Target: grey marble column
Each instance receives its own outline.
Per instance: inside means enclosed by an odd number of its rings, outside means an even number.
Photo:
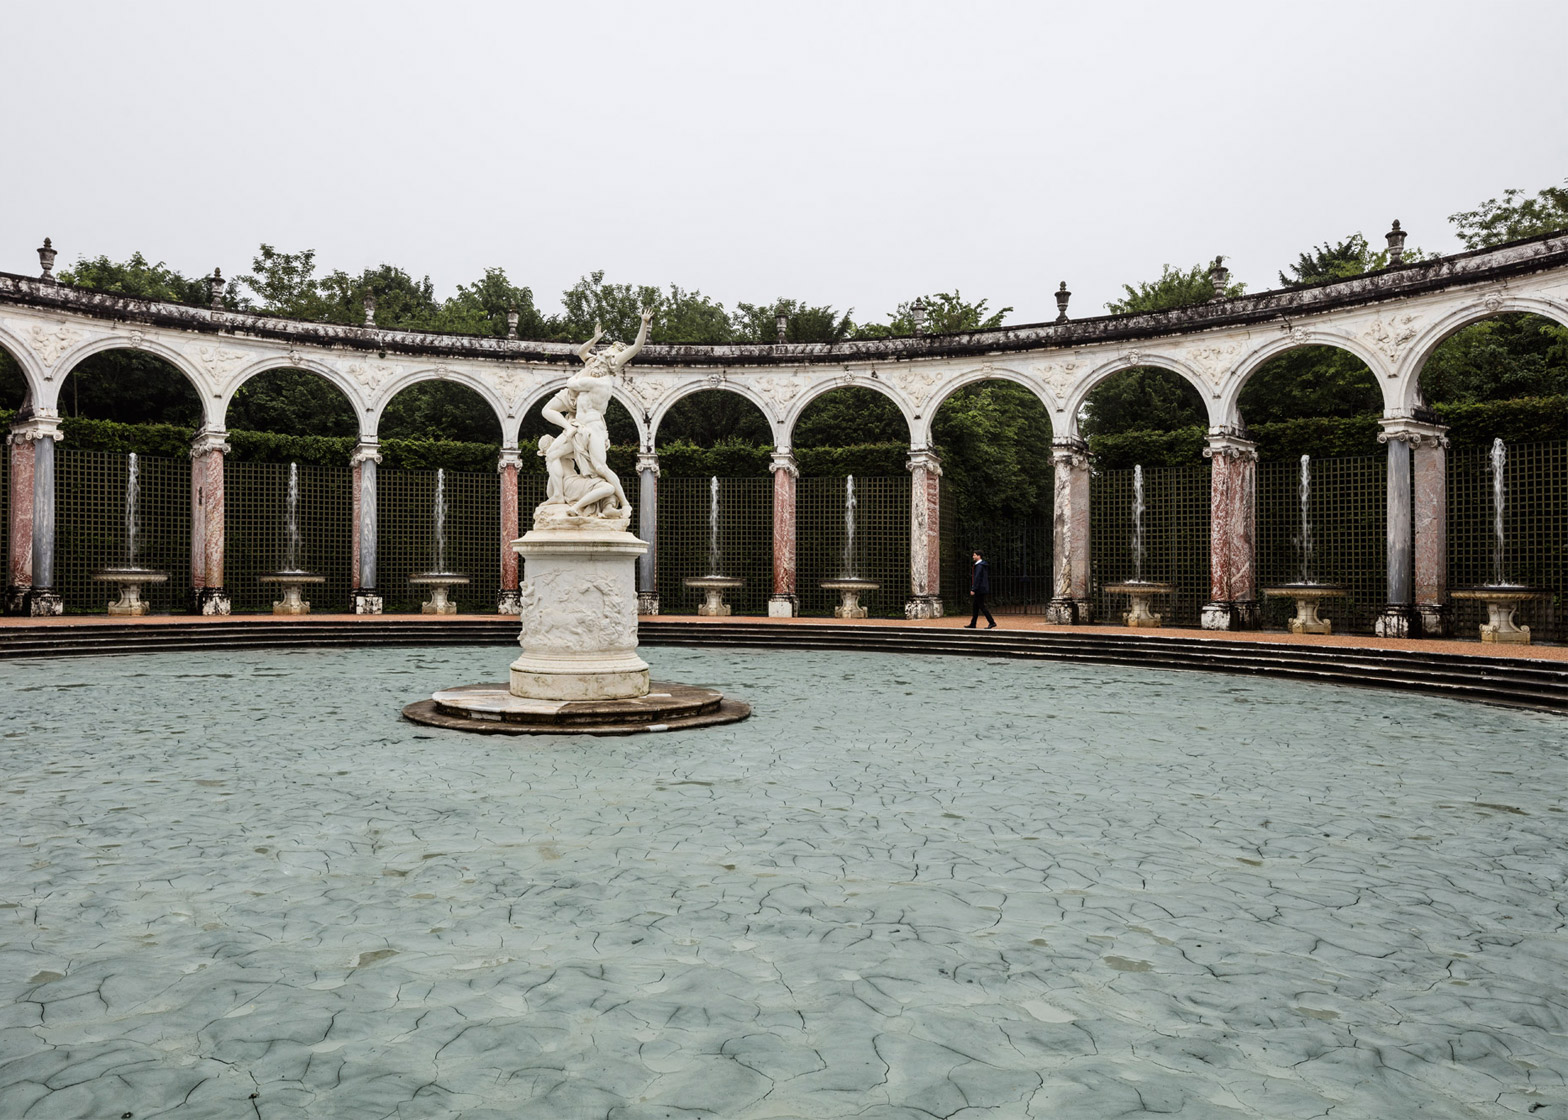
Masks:
[[[53,585],[55,518],[55,442],[61,438],[59,417],[52,415],[36,415],[25,403],[8,436],[11,472],[11,540],[6,607],[9,613],[36,616],[60,615],[64,606]]]
[[[362,439],[353,455],[358,484],[357,495],[357,519],[355,530],[357,562],[357,586],[353,594],[353,614],[382,614],[383,599],[376,589],[378,520],[377,467],[381,460],[377,441]]]
[[[1387,449],[1386,504],[1386,604],[1375,620],[1375,632],[1382,638],[1411,638],[1420,636],[1419,616],[1413,606],[1414,561],[1412,510],[1412,444],[1420,434],[1409,429],[1410,421],[1404,418],[1384,418],[1378,439]]]
[[[1054,493],[1053,538],[1053,595],[1045,614],[1046,622],[1065,625],[1089,623],[1092,619],[1092,607],[1089,599],[1090,551],[1090,494],[1091,462],[1087,442],[1068,438],[1053,440]]]
[[[637,561],[638,613],[642,615],[657,615],[659,611],[659,597],[657,583],[657,495],[659,471],[657,451],[644,451],[639,454],[637,461],[639,482],[638,524],[640,538],[648,545],[647,550]]]

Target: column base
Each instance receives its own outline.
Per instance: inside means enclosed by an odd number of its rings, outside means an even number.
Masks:
[[[5,593],[4,611],[6,615],[26,615],[28,598],[32,590],[30,585],[11,585],[6,588]]]
[[[226,616],[231,614],[231,598],[226,589],[219,587],[192,588],[191,595],[191,612],[198,615],[211,616]]]
[[[940,596],[932,595],[915,595],[905,605],[905,617],[909,620],[916,620],[935,619],[943,617],[943,604]]]
[[[796,596],[791,594],[771,596],[768,602],[768,617],[790,618],[798,616],[798,601]]]
[[[383,597],[373,589],[356,589],[352,592],[351,613],[358,615],[383,613]]]
[[[516,588],[502,588],[498,590],[496,602],[496,613],[506,615],[521,615],[521,602],[520,591]]]
[[[7,614],[34,617],[48,617],[63,615],[63,602],[59,594],[48,588],[37,588],[26,585],[7,587],[5,610]]]
[[[639,591],[637,595],[637,614],[642,615],[658,616],[660,612],[659,596],[657,592],[651,591]]]
[[[1440,638],[1448,636],[1450,632],[1451,614],[1449,606],[1445,603],[1436,604],[1418,604],[1416,608],[1420,619],[1420,629],[1423,637]]]
[[[1412,639],[1421,637],[1421,617],[1415,607],[1409,605],[1391,604],[1384,607],[1375,620],[1374,625],[1375,635],[1381,638]]]
[[[1254,599],[1233,601],[1216,601],[1205,604],[1200,613],[1201,629],[1219,631],[1238,631],[1258,628],[1261,618],[1258,604]]]
[[[1044,619],[1048,624],[1059,625],[1070,625],[1089,624],[1092,619],[1092,609],[1088,600],[1083,600],[1059,597],[1051,599],[1045,608]]]

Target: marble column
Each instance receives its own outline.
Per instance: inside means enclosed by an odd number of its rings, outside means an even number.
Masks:
[[[1260,619],[1254,563],[1256,531],[1256,444],[1232,429],[1211,429],[1203,455],[1212,460],[1210,542],[1210,600],[1201,610],[1201,628],[1208,630],[1236,630],[1256,628]]]
[[[906,464],[912,475],[910,547],[911,567],[911,597],[905,607],[906,619],[934,619],[943,616],[940,583],[940,478],[942,473],[938,455],[928,448],[912,449]]]
[[[1379,637],[1418,638],[1428,627],[1434,636],[1442,634],[1446,601],[1446,428],[1408,417],[1384,417],[1378,439],[1387,446],[1387,599],[1374,624]],[[1419,454],[1423,478],[1419,495],[1415,486],[1415,460]],[[1416,523],[1422,523],[1421,539],[1416,538]]]
[[[503,446],[498,460],[499,492],[500,564],[500,584],[497,595],[497,610],[499,614],[519,615],[521,611],[519,584],[520,558],[513,545],[520,536],[519,493],[518,484],[521,459],[519,448]]]
[[[637,469],[639,482],[638,525],[639,536],[647,544],[647,549],[638,559],[636,570],[638,598],[638,614],[643,615],[659,615],[659,598],[657,582],[657,493],[660,470],[656,451],[643,451],[638,454]]]
[[[774,486],[773,515],[773,587],[768,606],[769,617],[794,617],[799,613],[796,586],[796,494],[799,469],[790,449],[780,449],[773,453],[771,464]]]
[[[53,585],[55,494],[54,461],[55,444],[61,437],[59,416],[41,414],[25,404],[8,432],[10,479],[10,546],[6,600],[7,613],[35,616],[54,616],[63,613],[63,604]]]
[[[204,615],[228,615],[231,610],[231,600],[224,583],[225,537],[225,455],[232,449],[225,441],[226,431],[203,428],[196,433],[190,450],[191,464],[190,492],[191,503],[191,606],[193,613]]]
[[[353,574],[354,580],[351,609],[354,614],[380,614],[383,609],[383,599],[376,589],[376,571],[378,530],[377,466],[382,460],[376,438],[362,438],[352,455],[353,481]]]
[[[1053,441],[1054,490],[1053,535],[1053,594],[1046,610],[1046,622],[1056,624],[1086,624],[1092,621],[1090,598],[1090,493],[1091,461],[1087,443],[1080,439],[1058,439]]]

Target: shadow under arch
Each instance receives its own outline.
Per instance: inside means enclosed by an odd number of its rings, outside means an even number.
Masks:
[[[787,446],[795,447],[851,446],[857,444],[895,442],[912,445],[918,425],[906,402],[888,386],[875,379],[858,377],[851,380],[827,381],[807,388],[785,418],[782,425]],[[837,406],[824,402],[835,395],[840,399]]]
[[[61,415],[136,424],[167,424],[194,429],[204,426],[208,415],[208,386],[205,378],[186,364],[183,355],[148,340],[135,345],[129,337],[106,336],[84,345],[62,360],[54,404]]]
[[[1221,422],[1212,388],[1197,372],[1176,359],[1156,354],[1141,354],[1134,360],[1123,356],[1091,372],[1074,390],[1065,403],[1066,422],[1056,435],[1058,439],[1080,438],[1134,431],[1168,431],[1199,425],[1207,427]]]
[[[370,418],[379,438],[436,439],[478,443],[503,444],[507,416],[505,405],[481,379],[462,373],[443,373],[430,369],[416,372],[388,384],[372,407]]]
[[[680,440],[707,447],[725,439],[735,439],[771,448],[775,446],[780,425],[763,397],[742,383],[726,381],[716,385],[703,381],[681,387],[670,394],[653,410],[649,422],[649,440],[652,445]]]
[[[0,333],[0,408],[15,412],[34,395],[34,384],[22,362],[17,358],[12,342]]]
[[[971,369],[955,378],[936,387],[925,405],[916,430],[915,446],[929,446],[935,441],[932,433],[937,415],[945,404],[956,394],[973,386],[989,381],[1008,383],[1020,386],[1045,410],[1048,424],[1050,413],[1060,408],[1060,403],[1037,379],[1015,370],[999,367]]]
[[[1558,395],[1568,391],[1568,377],[1552,378],[1551,370],[1568,364],[1568,308],[1540,299],[1494,296],[1490,301],[1457,310],[1437,322],[1414,341],[1399,371],[1396,402],[1404,412],[1420,406],[1487,397]],[[1551,353],[1561,347],[1562,358]]]
[[[1267,406],[1260,409],[1257,375],[1261,372],[1271,376],[1281,376],[1280,369],[1290,370],[1295,376],[1310,376],[1315,368],[1334,373],[1342,380],[1356,380],[1357,367],[1367,375],[1363,385],[1375,388],[1375,394],[1357,393],[1350,403],[1357,412],[1376,412],[1387,406],[1386,365],[1381,356],[1355,339],[1332,332],[1304,331],[1292,336],[1274,339],[1248,352],[1237,366],[1235,375],[1228,381],[1219,402],[1222,425],[1236,427],[1288,418],[1285,407]],[[1332,401],[1317,405],[1312,403],[1314,385],[1304,384],[1295,394],[1280,389],[1282,397],[1296,397],[1300,408],[1326,408]],[[1334,412],[1320,411],[1302,415],[1349,415],[1341,408]],[[1343,357],[1326,360],[1325,351],[1333,351]],[[1244,406],[1249,397],[1253,404],[1252,412]]]
[[[354,383],[335,369],[309,361],[291,361],[285,354],[245,368],[222,397],[222,422],[225,429],[273,432],[310,436],[355,437],[372,431],[364,404]]]

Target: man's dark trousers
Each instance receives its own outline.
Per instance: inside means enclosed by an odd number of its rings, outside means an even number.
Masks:
[[[973,608],[971,622],[967,625],[971,628],[976,626],[978,619],[983,612],[989,626],[993,627],[997,624],[986,606],[987,593],[981,592],[976,592],[972,594]]]

